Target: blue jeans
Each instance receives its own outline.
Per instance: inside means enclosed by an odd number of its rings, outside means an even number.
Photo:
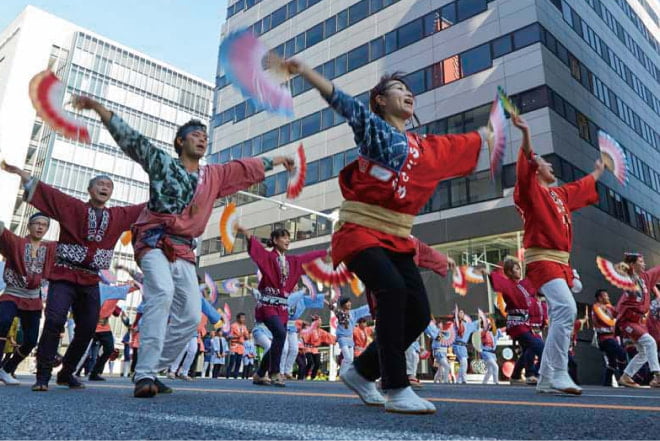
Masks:
[[[6,338],[14,318],[18,316],[20,321],[20,325],[23,331],[23,340],[22,344],[3,365],[2,368],[9,373],[13,373],[18,365],[32,350],[36,346],[38,338],[39,326],[41,315],[41,310],[30,311],[18,309],[18,306],[12,301],[0,302],[0,338]]]
[[[514,379],[520,379],[522,369],[525,368],[526,376],[536,376],[538,373],[534,361],[535,356],[538,356],[540,365],[541,358],[544,348],[544,343],[542,339],[535,337],[531,330],[515,338],[523,348],[523,352],[520,357],[516,362],[511,378]]]
[[[612,386],[612,374],[618,380],[622,374],[627,362],[626,354],[624,350],[615,338],[609,338],[599,342],[599,348],[605,355],[607,359],[607,363],[605,366],[602,385],[605,386]]]
[[[257,372],[260,377],[263,377],[267,370],[270,376],[280,373],[280,366],[282,353],[286,338],[287,331],[286,328],[286,324],[282,322],[278,316],[271,316],[262,321],[271,332],[273,337],[269,350],[264,354]]]
[[[242,359],[243,355],[236,353],[231,353],[226,373],[226,378],[230,378],[232,375],[235,380],[238,376],[240,368],[242,363]]]

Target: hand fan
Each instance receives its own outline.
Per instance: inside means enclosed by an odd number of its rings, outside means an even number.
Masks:
[[[305,152],[302,144],[300,144],[294,157],[295,169],[289,173],[289,178],[287,186],[287,198],[294,199],[299,196],[304,186],[306,177],[307,166]]]
[[[236,239],[236,231],[238,224],[238,215],[235,203],[231,202],[225,207],[221,216],[220,225],[220,235],[222,243],[227,253],[231,253]]]
[[[639,291],[639,287],[628,275],[620,273],[612,262],[597,255],[596,262],[597,266],[605,278],[613,285],[627,291]]]
[[[602,159],[606,168],[610,170],[621,184],[625,186],[628,181],[627,160],[623,150],[616,140],[602,130],[598,130],[598,141]]]
[[[506,133],[505,131],[506,119],[502,102],[498,94],[493,102],[490,113],[488,124],[489,134],[487,141],[490,154],[490,172],[491,180],[494,180],[497,172],[501,169],[506,143]]]

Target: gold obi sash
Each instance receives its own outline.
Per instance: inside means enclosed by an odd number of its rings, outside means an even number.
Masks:
[[[399,237],[408,238],[411,234],[412,229],[415,216],[394,211],[380,206],[354,201],[344,201],[340,207],[339,216],[338,229],[346,222],[356,224]]]
[[[539,248],[532,247],[525,250],[524,253],[524,258],[525,264],[540,261],[549,261],[565,265],[569,265],[570,253],[565,251],[556,250]]]

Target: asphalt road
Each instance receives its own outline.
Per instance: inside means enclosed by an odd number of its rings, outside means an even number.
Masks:
[[[176,391],[171,395],[161,395],[149,400],[132,398],[132,385],[125,379],[115,378],[103,383],[87,383],[87,390],[71,390],[54,386],[46,393],[30,392],[33,377],[19,377],[23,384],[17,387],[0,386],[0,407],[3,418],[0,435],[4,439],[338,439],[660,439],[660,390],[639,390],[586,387],[582,397],[535,395],[533,388],[523,386],[441,385],[425,384],[420,394],[436,403],[438,411],[435,415],[415,416],[388,414],[381,408],[366,407],[340,383],[318,382],[290,382],[285,389],[252,385],[249,380],[199,379],[193,382],[167,381]]]

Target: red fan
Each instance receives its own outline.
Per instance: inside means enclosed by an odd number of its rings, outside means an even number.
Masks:
[[[618,271],[615,265],[611,262],[597,255],[596,262],[597,266],[605,278],[613,285],[627,291],[640,291],[639,287],[629,276]]]
[[[221,240],[227,252],[231,254],[236,238],[236,230],[238,223],[238,215],[235,203],[231,202],[225,208],[221,216],[220,225],[220,234]]]
[[[465,275],[465,265],[460,267],[456,267],[454,271],[452,282],[452,286],[457,294],[464,296],[467,294],[468,287],[467,282]]]
[[[330,328],[336,331],[338,323],[338,320],[335,314],[333,313],[332,312],[330,319]]]
[[[363,283],[357,276],[358,275],[354,275],[353,279],[351,280],[350,285],[352,291],[355,296],[357,297],[361,296],[365,289],[365,285]]]
[[[465,273],[464,271],[465,279],[470,283],[477,284],[484,283],[484,279],[483,275],[475,271],[475,267],[469,266],[465,268]]]
[[[342,262],[335,270],[332,265],[321,258],[318,258],[302,266],[308,276],[313,280],[327,286],[344,285],[352,281],[353,275]]]
[[[120,241],[123,246],[127,246],[131,243],[132,239],[132,234],[130,230],[128,230],[121,234]]]
[[[423,350],[420,354],[419,358],[421,359],[419,360],[425,360],[429,358],[430,358],[430,352],[427,350]]]
[[[489,135],[487,141],[490,153],[490,176],[493,181],[496,173],[501,169],[506,143],[506,134],[505,130],[506,120],[502,101],[498,93],[493,103],[491,109],[488,123]]]
[[[502,366],[502,372],[506,378],[511,378],[515,365],[512,361],[506,361]]]
[[[291,173],[290,171],[287,187],[287,198],[294,199],[299,196],[304,186],[306,177],[307,166],[305,152],[302,143],[301,143],[298,148],[294,158],[295,168]]]
[[[456,332],[452,322],[445,322],[442,329],[438,335],[438,339],[441,345],[447,347],[453,344],[456,338]]]
[[[223,308],[224,312],[224,316],[223,318],[224,322],[223,327],[223,332],[230,332],[231,328],[231,318],[232,318],[230,306],[226,303],[225,303]]]
[[[33,105],[39,116],[55,131],[65,137],[73,140],[89,144],[91,140],[89,133],[84,123],[78,119],[72,117],[63,107],[65,87],[63,83],[59,80],[51,70],[47,69],[39,73],[32,78],[29,85],[29,94]]]
[[[478,309],[478,315],[481,322],[482,329],[484,330],[488,330],[490,323],[487,314],[485,314],[479,307]]]

